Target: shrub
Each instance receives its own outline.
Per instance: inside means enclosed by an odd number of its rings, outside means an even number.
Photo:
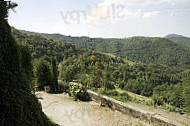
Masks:
[[[110,96],[118,96],[118,92],[115,90],[107,90],[109,91],[104,91],[103,94]]]
[[[154,105],[156,105],[160,106],[164,104],[164,101],[162,96],[153,96],[152,98]]]
[[[81,85],[83,84],[77,83],[71,83],[69,86],[69,90],[71,95],[75,101],[78,100],[85,101],[89,100],[89,97],[87,91],[86,93],[86,89]]]
[[[126,93],[119,93],[115,90],[107,90],[109,91],[104,91],[102,94],[106,95],[120,101],[125,102],[129,100],[130,100],[130,96]]]
[[[189,106],[185,108],[185,110],[189,115],[190,113],[190,106]]]

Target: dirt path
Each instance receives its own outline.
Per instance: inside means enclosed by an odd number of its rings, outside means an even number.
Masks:
[[[43,110],[46,115],[55,122],[59,124],[61,126],[153,126],[146,122],[141,120],[137,118],[134,118],[130,116],[121,114],[121,113],[117,111],[113,111],[108,108],[103,107],[99,107],[98,104],[92,101],[90,102],[76,102],[74,101],[66,95],[64,94],[48,94],[44,92],[39,92],[36,94],[40,101],[42,105]]]

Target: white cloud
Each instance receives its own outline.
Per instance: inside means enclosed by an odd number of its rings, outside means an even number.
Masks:
[[[129,5],[139,5],[137,6],[146,5],[155,4],[166,3],[170,4],[183,3],[190,2],[190,0],[105,0],[99,4],[107,6],[106,5],[116,4]]]
[[[188,11],[189,13],[190,9],[186,9],[187,13]]]
[[[146,12],[141,16],[144,18],[153,18],[159,15],[160,12],[158,11],[154,11],[150,12]]]
[[[177,0],[104,0],[104,1],[95,5],[87,6],[87,10],[82,13],[76,12],[79,13],[76,19],[77,20],[70,19],[66,19],[72,24],[77,24],[88,25],[97,27],[101,26],[102,27],[107,26],[111,24],[115,24],[123,20],[135,18],[142,18],[146,19],[153,18],[157,17],[159,14],[163,13],[162,10],[143,10],[143,6],[141,10],[140,7],[136,7],[132,9],[128,6],[129,2],[131,5],[144,5],[160,3],[167,3],[180,2]],[[170,13],[172,17],[174,13],[174,11],[171,11]],[[72,15],[73,13],[71,12],[68,17],[73,17]],[[188,1],[186,0],[180,0],[183,1]]]
[[[98,3],[98,7],[99,6],[103,7],[103,11],[102,11],[105,15],[106,11],[104,9],[108,7],[110,7],[112,9],[113,5],[116,6],[116,9],[114,11],[120,9],[117,9],[117,5],[118,6],[122,7],[124,8],[122,12],[125,16],[123,17],[140,17],[142,16],[144,18],[152,18],[158,16],[160,12],[155,10],[154,11],[148,10],[151,12],[144,12],[140,10],[139,11],[140,6],[150,6],[154,4],[170,4],[172,5],[180,3],[190,2],[190,0],[105,0],[102,2]],[[134,10],[129,9],[129,6],[138,6],[137,9],[132,9]],[[110,10],[112,14],[113,10],[112,10]]]

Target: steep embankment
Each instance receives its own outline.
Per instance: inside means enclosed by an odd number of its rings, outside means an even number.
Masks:
[[[36,95],[31,94],[31,92],[29,86],[29,82],[30,78],[27,78],[24,68],[22,64],[23,59],[20,48],[16,43],[14,39],[11,35],[11,29],[7,21],[7,15],[6,2],[1,1],[0,6],[0,67],[0,83],[0,109],[0,125],[3,126],[52,126],[52,125],[46,116],[42,111],[41,107],[35,96]]]

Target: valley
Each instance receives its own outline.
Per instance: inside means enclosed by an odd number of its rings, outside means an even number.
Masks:
[[[161,125],[166,126],[190,126],[190,50],[189,25],[187,16],[189,11],[188,4],[189,0],[183,2],[170,0],[150,1],[131,1],[126,5],[126,1],[114,1],[103,0],[103,2],[94,3],[85,1],[87,3],[68,1],[45,1],[18,0],[18,2],[4,0],[0,2],[0,91],[0,126],[157,126]],[[57,14],[61,14],[62,21],[68,20],[70,24],[62,24]],[[107,14],[108,17],[104,17],[102,13],[106,5],[108,7]],[[96,14],[92,14],[90,5],[95,5]],[[80,15],[83,11],[86,16],[82,22]],[[88,9],[80,12],[76,10],[84,8],[83,3]],[[174,10],[184,12],[174,14]],[[167,34],[172,31],[180,34]],[[60,10],[64,5],[64,11]],[[14,9],[19,7],[18,12]],[[126,15],[121,16],[122,12]],[[105,24],[110,25],[103,27]]]
[[[188,101],[189,94],[185,96],[185,92],[188,94],[188,82],[190,73],[189,66],[190,66],[189,61],[190,52],[188,47],[164,38],[135,37],[123,39],[108,39],[81,37],[70,37],[70,38],[60,35],[42,34],[22,31],[12,28],[12,34],[19,44],[23,45],[24,44],[28,45],[32,56],[32,61],[35,69],[36,69],[42,60],[48,64],[51,63],[51,56],[56,57],[59,73],[58,77],[60,82],[67,85],[74,80],[82,84],[86,88],[115,99],[145,109],[153,111],[157,113],[164,114],[166,118],[175,117],[180,116],[178,122],[183,123],[183,115],[171,115],[166,112],[182,113],[188,113],[188,108],[185,107]],[[35,76],[35,70],[34,71],[34,81],[36,82],[38,77]],[[122,49],[116,53],[113,50]],[[185,114],[185,117],[187,121],[189,117]],[[156,59],[152,58],[156,56],[158,57]],[[188,124],[188,121],[184,124]]]

